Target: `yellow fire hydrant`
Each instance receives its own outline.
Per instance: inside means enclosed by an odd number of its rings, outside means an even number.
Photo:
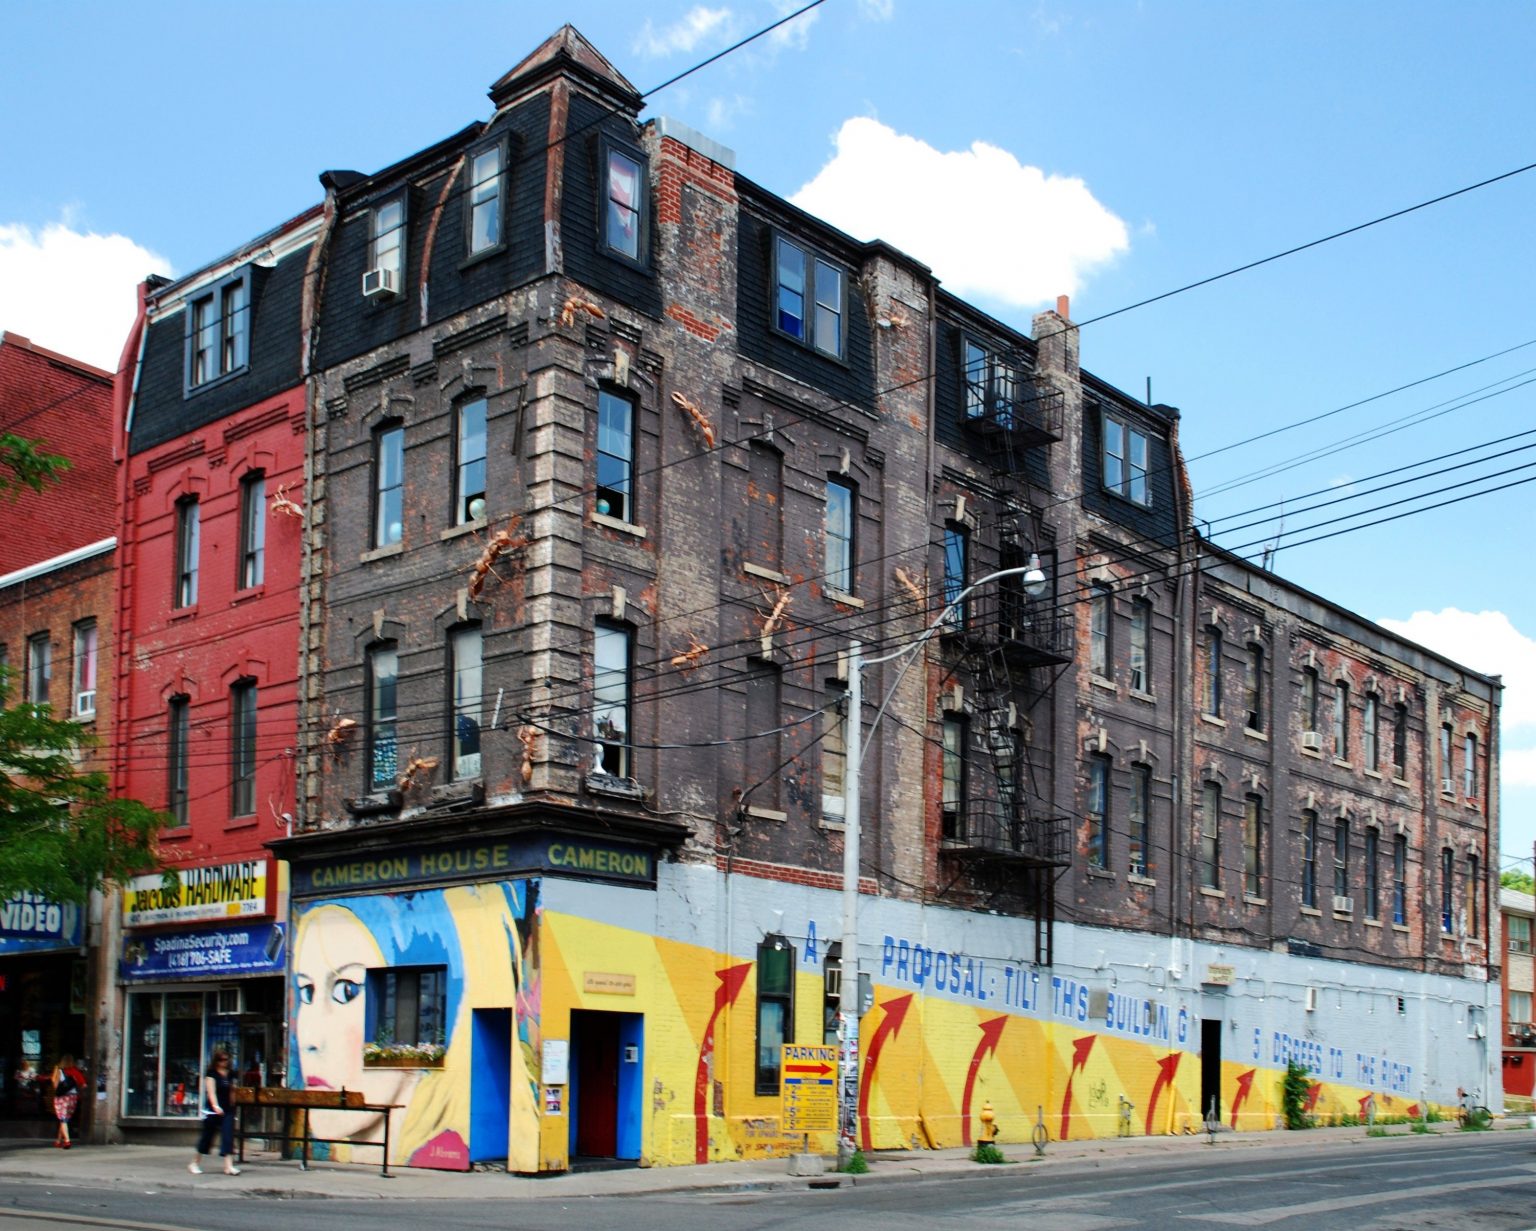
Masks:
[[[978,1117],[982,1124],[981,1139],[988,1142],[995,1141],[1001,1132],[1000,1127],[996,1122],[996,1116],[995,1111],[990,1101],[984,1101]]]

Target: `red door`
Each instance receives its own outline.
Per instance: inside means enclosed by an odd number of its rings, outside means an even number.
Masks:
[[[575,1152],[578,1156],[612,1158],[617,1154],[619,1015],[592,1011],[577,1011],[572,1014],[576,1096]]]

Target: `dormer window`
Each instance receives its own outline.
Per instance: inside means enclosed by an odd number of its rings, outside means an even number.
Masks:
[[[1151,502],[1147,479],[1149,446],[1149,435],[1122,419],[1107,413],[1103,416],[1102,478],[1104,488],[1140,505],[1149,506]]]
[[[249,363],[251,277],[247,270],[188,301],[186,340],[187,355],[185,384],[189,392],[243,371]]]
[[[383,298],[399,294],[403,287],[405,267],[404,243],[405,235],[405,201],[403,195],[381,203],[372,211],[368,262],[363,281],[363,295],[369,298]]]
[[[643,266],[647,258],[646,244],[648,209],[647,179],[643,157],[631,151],[605,144],[603,158],[603,197],[602,245],[608,253]]]
[[[776,280],[774,325],[779,332],[826,355],[840,359],[844,352],[845,293],[846,279],[843,271],[814,253],[780,236],[775,242],[775,274]]]
[[[504,161],[502,145],[494,144],[471,155],[468,200],[469,256],[490,252],[502,245],[502,206]]]
[[[1024,400],[1019,391],[1020,375],[1001,355],[966,337],[964,345],[965,371],[965,413],[968,418],[992,418],[1004,426],[1009,426],[1015,406]]]

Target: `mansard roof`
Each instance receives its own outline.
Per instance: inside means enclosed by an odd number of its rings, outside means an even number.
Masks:
[[[567,75],[580,80],[612,104],[632,114],[637,114],[643,103],[643,95],[573,26],[567,23],[546,40],[532,53],[493,84],[488,94],[498,109],[558,76]]]

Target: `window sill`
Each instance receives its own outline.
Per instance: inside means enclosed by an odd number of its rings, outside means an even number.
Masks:
[[[1223,890],[1202,885],[1199,889],[1200,894],[1204,896],[1225,900],[1227,896]]]
[[[1103,867],[1090,865],[1086,868],[1086,872],[1089,877],[1093,879],[1115,882],[1117,878],[1116,874],[1108,869]]]
[[[1094,674],[1090,674],[1090,685],[1117,695],[1118,695],[1118,688],[1114,681],[1100,675]]]
[[[508,245],[504,241],[468,255],[460,262],[459,267],[460,272],[465,271],[477,264],[507,251]]]
[[[783,585],[791,584],[791,578],[786,574],[776,570],[748,562],[744,562],[741,567],[744,574],[771,581]]]
[[[266,588],[264,584],[237,591],[229,605],[236,607],[259,600],[265,596]]]
[[[94,711],[79,713],[70,716],[72,721],[81,726],[87,726],[94,725],[98,713]]]
[[[825,596],[833,602],[863,610],[865,606],[865,601],[848,593],[828,588],[824,590]]]
[[[253,814],[229,818],[225,823],[224,828],[225,832],[229,832],[250,829],[257,825],[259,817]]]
[[[1481,808],[1479,802],[1475,801],[1469,801],[1463,806],[1469,811],[1479,813],[1481,812]]]
[[[404,551],[404,540],[366,550],[359,555],[359,563],[366,563],[385,558],[401,555]]]
[[[1132,699],[1141,702],[1155,705],[1157,701],[1156,695],[1131,688],[1127,695]]]
[[[1246,905],[1265,907],[1269,905],[1269,899],[1250,895],[1245,893],[1243,900]]]
[[[440,541],[448,541],[484,530],[487,525],[487,518],[481,517],[464,523],[450,527],[440,532],[439,537]]]
[[[1382,780],[1383,776],[1379,771],[1368,768],[1363,768],[1362,773],[1366,776],[1378,780]]]
[[[819,823],[821,829],[830,832],[846,832],[846,823],[844,819],[840,817],[824,816]]]
[[[632,778],[622,778],[599,771],[588,774],[584,780],[584,787],[587,793],[594,795],[643,802],[646,792],[644,787]]]
[[[589,513],[589,519],[591,524],[642,539],[647,538],[647,531],[642,527],[594,510]]]
[[[1334,757],[1332,763],[1334,767],[1349,770],[1353,768],[1352,763],[1346,759]]]
[[[1227,724],[1225,720],[1215,715],[1202,713],[1200,716],[1201,721],[1208,724],[1222,728],[1226,728]]]
[[[1156,879],[1135,873],[1129,873],[1126,878],[1128,884],[1149,888],[1155,888],[1157,884]]]
[[[777,822],[786,822],[788,818],[786,812],[778,810],[753,806],[749,805],[745,810],[746,815],[755,819]]]
[[[1354,911],[1348,911],[1332,910],[1334,920],[1339,920],[1352,921],[1354,917]]]
[[[1299,907],[1300,913],[1305,916],[1321,918],[1323,912],[1316,908],[1303,905]]]
[[[1407,935],[1410,933],[1410,929],[1408,925],[1395,923],[1392,926],[1393,931]]]
[[[1368,918],[1362,920],[1363,926],[1380,929],[1383,926],[1380,920]]]
[[[1411,787],[1411,783],[1406,779],[1394,775],[1391,781],[1393,785],[1407,789]]]
[[[1243,729],[1243,733],[1246,737],[1260,741],[1268,742],[1269,738],[1267,734],[1258,729],[1246,725]]]
[[[194,619],[198,613],[198,606],[194,604],[189,606],[173,609],[168,617],[168,622],[173,623]]]
[[[1304,756],[1316,759],[1321,759],[1322,754],[1319,750],[1303,747],[1298,750]]]

